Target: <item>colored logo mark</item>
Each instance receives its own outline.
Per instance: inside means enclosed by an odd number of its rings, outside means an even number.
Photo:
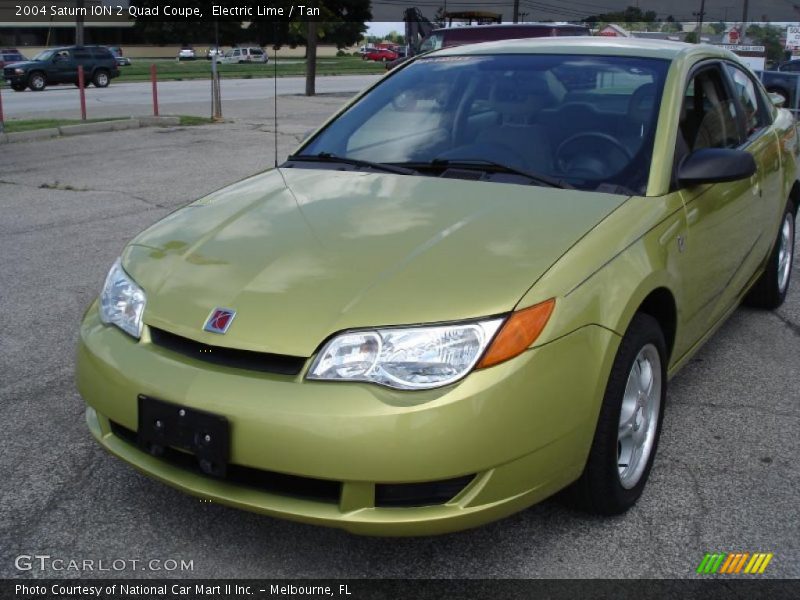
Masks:
[[[223,334],[227,331],[236,315],[236,312],[230,309],[220,308],[215,308],[207,319],[203,329],[209,332]]]
[[[696,571],[699,574],[763,574],[773,557],[773,553],[748,553],[706,553]]]

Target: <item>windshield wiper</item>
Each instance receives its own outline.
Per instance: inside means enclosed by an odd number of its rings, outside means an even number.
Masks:
[[[558,179],[542,174],[530,172],[486,159],[480,159],[464,158],[452,159],[436,158],[427,163],[428,166],[437,167],[446,167],[488,170],[518,175],[525,177],[539,184],[562,189],[576,189],[564,180]]]
[[[314,155],[289,155],[288,161],[338,163],[387,172],[404,175],[413,175],[418,173],[414,170],[409,168],[397,166],[386,163],[374,162],[365,160],[343,157],[327,152],[321,152]]]

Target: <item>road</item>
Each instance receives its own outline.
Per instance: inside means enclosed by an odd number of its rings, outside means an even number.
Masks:
[[[0,153],[0,258],[0,421],[3,425],[0,458],[0,577],[78,575],[75,571],[18,571],[13,563],[18,555],[44,554],[68,560],[192,560],[193,570],[169,574],[196,577],[501,577],[692,578],[705,552],[774,552],[766,577],[800,576],[800,395],[797,384],[800,368],[800,268],[795,264],[793,288],[785,305],[775,313],[740,308],[687,367],[671,382],[661,446],[642,502],[624,516],[604,519],[573,512],[552,500],[485,527],[444,537],[408,539],[359,538],[337,530],[300,525],[208,504],[145,477],[101,450],[85,428],[83,403],[74,388],[74,353],[80,316],[98,292],[108,268],[129,238],[177,207],[216,188],[272,165],[272,133],[259,120],[239,119],[232,123],[190,128],[146,129],[8,145]],[[339,97],[285,99],[281,104],[280,155],[286,156],[303,130],[320,122],[343,101]],[[127,569],[102,576],[164,575]]]
[[[73,86],[62,85],[47,88],[41,92],[13,92],[7,86],[2,89],[5,119],[38,118],[80,118],[79,90]],[[102,89],[91,87],[86,88],[87,117],[91,118],[152,115],[152,88],[150,82],[117,83],[112,81],[109,87]],[[257,114],[272,114],[272,106],[264,106],[264,100],[274,98],[274,79],[227,79],[222,81],[223,114],[227,117],[253,116]],[[163,81],[158,84],[158,97],[161,114],[184,114],[210,116],[210,82],[206,80]],[[317,92],[321,94],[357,92],[378,79],[378,75],[318,76],[316,84]],[[283,77],[277,79],[278,95],[302,94],[305,90],[305,77]]]

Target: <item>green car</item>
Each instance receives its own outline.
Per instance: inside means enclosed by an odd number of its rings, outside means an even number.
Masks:
[[[180,209],[132,239],[114,265],[81,326],[76,376],[90,431],[104,448],[148,475],[200,498],[268,515],[376,535],[424,535],[465,529],[509,515],[558,492],[586,511],[607,515],[624,512],[639,499],[653,465],[666,402],[667,382],[742,302],[770,309],[782,304],[790,284],[798,199],[798,138],[792,114],[778,107],[736,55],[712,46],[593,38],[547,38],[480,44],[429,53],[394,70],[336,114],[279,167],[226,187]]]

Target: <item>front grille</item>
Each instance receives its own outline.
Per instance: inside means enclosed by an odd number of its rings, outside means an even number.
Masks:
[[[285,375],[296,375],[300,373],[307,359],[302,357],[266,353],[228,348],[204,344],[163,330],[151,327],[150,331],[152,342],[156,345],[191,358],[219,365],[241,369]]]
[[[4,78],[12,78],[14,75],[14,68],[4,68]]]
[[[451,500],[458,494],[474,479],[475,475],[469,475],[452,479],[418,483],[392,484],[376,484],[375,489],[375,507],[417,507],[443,504]]]
[[[236,465],[228,464],[224,480],[231,483],[265,491],[273,494],[295,498],[303,498],[326,503],[338,503],[341,493],[341,482],[324,480],[291,475]],[[205,477],[210,477],[199,469],[195,457],[191,454],[166,447],[164,454],[158,458],[172,465]],[[113,434],[134,445],[138,445],[137,433],[113,421],[109,421]]]

